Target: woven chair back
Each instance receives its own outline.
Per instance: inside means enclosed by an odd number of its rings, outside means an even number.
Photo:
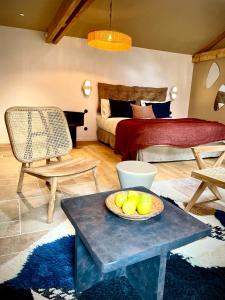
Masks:
[[[5,120],[12,149],[15,156],[20,162],[26,163],[66,155],[72,147],[72,142],[67,122],[64,114],[62,110],[56,107],[11,107],[5,111]]]

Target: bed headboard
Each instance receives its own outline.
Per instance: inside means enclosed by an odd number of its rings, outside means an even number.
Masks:
[[[167,87],[160,88],[146,87],[131,86],[117,85],[102,83],[98,83],[98,95],[99,99],[98,112],[100,109],[100,99],[108,99],[110,98],[116,100],[122,100],[127,101],[132,100],[136,100],[137,102],[141,100],[157,101],[165,101],[167,93]]]

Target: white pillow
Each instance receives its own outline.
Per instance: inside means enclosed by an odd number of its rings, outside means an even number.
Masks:
[[[105,119],[109,118],[111,115],[110,104],[109,99],[101,99],[101,117]]]
[[[165,99],[164,101],[153,101],[149,100],[151,101],[146,100],[142,100],[140,101],[141,105],[142,106],[146,106],[146,103],[152,103],[150,104],[161,103],[171,102],[174,100],[169,100]]]

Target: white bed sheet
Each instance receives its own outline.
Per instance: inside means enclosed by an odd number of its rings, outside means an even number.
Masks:
[[[115,135],[116,129],[116,127],[119,121],[127,119],[130,119],[128,118],[119,117],[115,118],[108,118],[106,119],[102,118],[100,114],[97,114],[97,127],[99,127],[112,134]]]

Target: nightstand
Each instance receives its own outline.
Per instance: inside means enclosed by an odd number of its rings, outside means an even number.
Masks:
[[[66,117],[68,124],[70,132],[73,145],[74,149],[76,146],[77,136],[76,132],[76,128],[79,126],[83,126],[84,124],[84,116],[85,112],[78,112],[68,111],[64,111],[64,113]]]

